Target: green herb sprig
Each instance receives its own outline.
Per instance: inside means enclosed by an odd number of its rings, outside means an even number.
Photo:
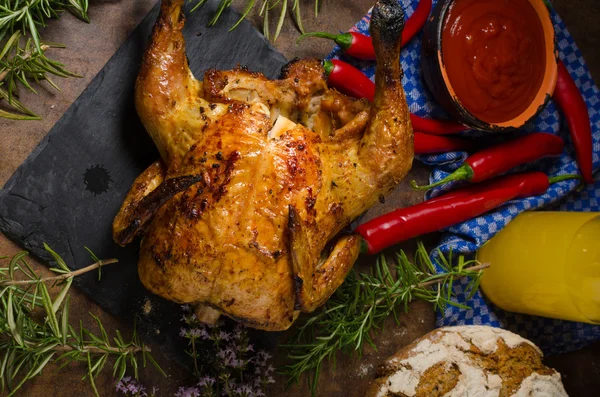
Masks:
[[[288,14],[289,2],[291,2],[291,10],[295,22],[300,32],[304,35],[305,31],[303,26],[300,5],[300,0],[263,0],[259,12],[259,16],[263,18],[263,33],[267,39],[277,40],[283,26],[285,20]],[[221,16],[224,10],[232,5],[233,0],[221,0],[214,14],[208,24],[208,26],[212,26],[216,24]],[[234,30],[249,14],[259,3],[255,0],[247,0],[245,5],[241,13],[240,19],[231,27],[229,31]],[[275,32],[271,37],[270,30],[270,14],[274,13],[276,8],[280,8]],[[194,11],[206,3],[207,0],[187,0],[195,4],[191,11]],[[315,0],[314,12],[316,17],[318,15],[320,4],[319,0]]]
[[[419,241],[413,264],[402,250],[396,256],[395,277],[392,273],[384,256],[380,256],[371,274],[351,272],[344,283],[318,312],[312,315],[299,325],[293,342],[284,346],[287,350],[290,363],[283,367],[283,372],[288,376],[290,384],[298,382],[303,373],[309,373],[309,386],[313,395],[315,395],[321,369],[324,362],[333,358],[338,351],[349,354],[356,352],[360,355],[365,343],[376,349],[372,336],[381,327],[384,320],[391,315],[399,322],[398,309],[406,312],[411,301],[418,298],[434,304],[434,309],[443,311],[447,305],[466,307],[452,300],[452,285],[457,279],[469,278],[468,290],[472,296],[477,290],[482,272],[488,265],[480,264],[474,260],[467,261],[460,255],[455,266],[451,252],[446,258],[440,253],[438,262],[444,271],[438,273],[429,257],[423,244]]]
[[[45,53],[49,48],[64,48],[63,45],[51,43],[42,45],[38,51],[32,39],[22,39],[22,34],[17,30],[8,40],[0,52],[0,100],[4,99],[15,112],[8,111],[0,109],[0,117],[18,120],[32,120],[41,119],[38,115],[23,105],[17,98],[19,84],[32,92],[37,93],[31,83],[44,80],[57,90],[61,89],[53,82],[50,76],[67,77],[81,77],[63,68],[63,64],[48,58]]]
[[[54,88],[58,90],[58,86],[50,79],[50,75],[62,77],[80,77],[64,69],[64,65],[47,57],[46,50],[53,48],[64,48],[63,44],[43,43],[39,29],[46,26],[48,20],[59,17],[63,11],[68,10],[82,20],[89,22],[88,12],[88,0],[0,0],[0,41],[2,48],[0,55],[0,104],[5,100],[11,111],[0,109],[0,117],[15,120],[36,120],[41,118],[18,100],[18,86],[22,85],[27,89],[36,93],[30,82],[38,82],[45,80]]]
[[[27,252],[19,252],[9,260],[6,267],[0,267],[0,381],[3,392],[7,387],[10,396],[14,395],[27,381],[40,374],[49,362],[57,362],[61,368],[73,362],[82,362],[86,364],[87,371],[84,377],[88,379],[96,396],[100,396],[94,381],[110,359],[114,359],[113,374],[118,380],[123,378],[128,368],[132,368],[136,379],[140,365],[145,367],[148,361],[166,376],[151,355],[148,347],[140,342],[135,328],[131,340],[126,341],[118,330],[115,338],[110,338],[99,318],[90,313],[98,328],[98,334],[82,326],[81,320],[78,326],[71,325],[69,318],[69,290],[75,277],[117,262],[113,259],[100,261],[92,254],[96,262],[84,268],[72,271],[58,254],[45,245],[46,250],[54,259],[56,266],[49,269],[57,275],[48,277],[40,277],[26,261]],[[53,299],[48,286],[60,287],[59,291]]]
[[[0,0],[0,41],[17,31],[30,36],[33,40],[37,49],[41,50],[41,36],[38,28],[46,26],[48,20],[60,17],[60,13],[67,10],[84,21],[89,22],[89,18],[87,13],[88,7],[88,0]]]

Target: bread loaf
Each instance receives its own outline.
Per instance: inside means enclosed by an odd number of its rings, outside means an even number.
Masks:
[[[390,396],[413,397],[457,397],[461,396],[478,397],[562,397],[567,395],[562,384],[560,374],[542,363],[543,354],[533,343],[511,332],[502,329],[485,326],[457,326],[437,329],[408,345],[386,361],[379,369],[380,377],[376,380],[367,393],[367,397],[385,397]]]

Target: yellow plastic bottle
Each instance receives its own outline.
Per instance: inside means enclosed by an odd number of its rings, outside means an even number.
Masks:
[[[477,258],[481,263],[490,263],[490,268],[486,269],[481,281],[481,287],[485,295],[496,305],[505,310],[515,312],[574,321],[600,324],[600,213],[580,212],[526,212],[518,216],[478,251]]]

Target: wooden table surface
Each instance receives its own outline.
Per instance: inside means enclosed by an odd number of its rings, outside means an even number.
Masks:
[[[2,186],[89,83],[152,7],[157,0],[90,0],[90,24],[83,23],[67,13],[58,21],[52,21],[43,33],[44,39],[67,44],[65,50],[53,50],[52,55],[83,78],[58,81],[62,92],[41,89],[38,96],[26,92],[22,99],[31,109],[44,116],[41,121],[17,122],[0,119],[0,186]],[[401,325],[390,324],[377,340],[380,347],[379,352],[368,352],[362,360],[345,358],[339,362],[335,374],[327,368],[319,395],[361,395],[373,375],[373,365],[434,327],[434,313],[428,304],[418,302],[412,304],[410,313],[403,318]],[[595,0],[554,0],[554,4],[580,47],[596,80],[600,79],[600,53],[597,46],[600,33],[600,3]],[[546,358],[547,364],[556,368],[562,373],[567,390],[571,396],[597,396],[600,389],[600,342],[577,352]],[[360,19],[372,4],[372,0],[324,0],[318,19],[311,13],[313,0],[302,0],[306,30],[344,31]],[[58,373],[50,366],[41,376],[30,382],[19,394],[25,396],[87,396],[92,394],[87,381],[81,379],[85,367],[74,365]],[[324,57],[331,49],[331,44],[322,40],[307,40],[295,45],[298,33],[292,21],[288,20],[284,25],[281,35],[275,45],[288,59],[295,57]],[[152,346],[157,358],[169,376],[163,379],[150,369],[143,374],[142,381],[148,386],[159,387],[159,396],[170,396],[181,386],[195,384],[185,369],[162,357],[159,346]],[[109,329],[121,329],[126,335],[132,331],[129,325],[104,313],[90,299],[73,289],[71,301],[71,316],[73,321],[82,320],[87,326],[92,326],[88,312],[98,315]],[[391,199],[374,210],[372,214],[380,213],[400,205],[410,205],[420,201],[423,196],[402,185],[394,193]],[[96,380],[101,396],[116,396],[111,371],[107,371]],[[283,391],[281,378],[269,394],[276,395],[306,395],[304,384],[287,392]],[[0,234],[0,255],[12,255],[20,248]],[[424,182],[429,171],[416,162],[409,178]],[[259,26],[262,22],[254,14],[250,19]],[[45,272],[44,266],[31,261],[40,272]],[[233,6],[245,5],[245,0],[235,0]],[[412,249],[412,244],[406,244],[403,248]]]

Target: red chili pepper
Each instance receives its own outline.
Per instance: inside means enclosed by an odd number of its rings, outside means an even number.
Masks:
[[[413,14],[406,20],[402,36],[402,47],[415,36],[423,27],[428,18],[431,11],[432,5],[432,0],[420,0]]]
[[[418,116],[414,114],[410,114],[413,130],[420,131],[430,134],[435,135],[442,135],[455,134],[459,132],[465,131],[469,128],[460,123],[453,121],[445,121],[432,119],[428,119]]]
[[[345,62],[336,59],[323,62],[324,69],[328,80],[328,84],[345,94],[357,98],[365,98],[372,102],[375,94],[375,84],[365,75],[359,70],[353,66]],[[414,130],[436,135],[451,134],[467,130],[467,127],[457,122],[426,119],[411,113],[410,117]]]
[[[568,124],[571,136],[576,153],[577,160],[580,171],[585,181],[589,184],[593,183],[593,146],[590,121],[587,107],[576,85],[562,61],[558,62],[558,76],[553,98],[562,110]]]
[[[431,135],[419,132],[414,132],[414,150],[415,154],[427,154],[444,153],[452,151],[470,151],[474,146],[472,142],[468,140],[460,138],[435,135]]]
[[[363,237],[362,252],[374,254],[386,248],[403,241],[428,233],[438,231],[483,214],[511,200],[544,194],[552,183],[574,178],[581,178],[576,175],[563,175],[550,178],[542,172],[535,171],[504,176],[479,184],[466,187],[422,203],[412,206],[396,210],[358,226],[355,231]]]
[[[375,53],[371,38],[372,37],[356,32],[350,32],[338,34],[333,34],[325,32],[312,32],[301,35],[298,39],[297,42],[307,37],[313,37],[324,38],[334,40],[336,44],[340,46],[341,49],[345,54],[358,59],[367,60],[375,60]]]
[[[370,79],[359,70],[346,62],[335,60],[324,61],[323,64],[329,85],[337,89],[344,94],[357,98],[365,98],[372,102],[375,94],[375,85]]]
[[[560,155],[564,149],[564,140],[558,136],[547,133],[532,133],[519,138],[507,141],[500,144],[483,150],[468,157],[458,169],[440,181],[426,186],[417,186],[416,181],[411,181],[411,186],[417,190],[426,190],[452,181],[467,180],[471,182],[479,182],[501,174],[517,166],[531,162],[547,156],[553,156]]]
[[[298,41],[307,37],[314,37],[330,39],[336,42],[344,53],[355,58],[365,60],[373,60],[376,58],[374,48],[370,36],[365,35],[357,32],[350,32],[339,34],[332,34],[325,32],[310,32],[299,37]],[[404,27],[402,35],[402,47],[412,39],[423,27],[430,13],[432,6],[432,0],[421,0],[411,16],[407,20]]]

